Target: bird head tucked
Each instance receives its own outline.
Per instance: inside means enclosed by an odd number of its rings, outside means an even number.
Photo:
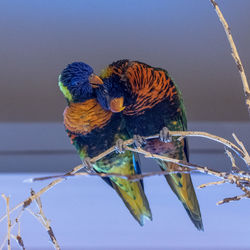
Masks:
[[[126,98],[126,89],[124,85],[120,82],[120,80],[119,76],[115,75],[111,77],[103,79],[103,84],[98,87],[100,88],[96,89],[97,99],[98,101],[104,109],[112,111],[113,113],[117,113],[120,112],[125,109],[128,104],[127,102],[128,98]]]
[[[62,72],[59,77],[59,81],[58,84],[61,90],[68,102],[82,102],[89,99],[93,97],[94,89],[103,84],[103,82],[98,76],[93,73],[93,69],[88,65],[82,62],[75,62],[73,63],[68,65]]]

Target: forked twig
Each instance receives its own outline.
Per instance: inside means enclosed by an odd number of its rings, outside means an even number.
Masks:
[[[42,203],[40,197],[37,197],[35,200],[38,208],[39,210],[40,211],[36,214],[29,209],[28,210],[34,217],[38,219],[40,223],[44,226],[50,238],[53,245],[56,250],[60,250],[61,249],[57,241],[51,226],[50,227],[50,222],[45,215],[42,207]],[[35,193],[31,188],[31,194],[32,196],[36,194]]]
[[[10,209],[10,214],[16,210],[21,207],[25,208],[29,206],[36,198],[41,196],[42,194],[46,192],[57,184],[58,184],[64,180],[66,179],[64,178],[58,178],[43,188],[38,192],[33,195],[30,196],[26,199],[15,206],[14,208]],[[83,166],[82,164],[77,166],[69,172],[68,173],[68,174],[72,174],[78,171],[83,168]],[[7,214],[6,214],[0,218],[0,222],[4,220],[7,216]]]
[[[250,182],[249,179],[250,178],[247,174],[247,172],[245,176],[236,176],[232,174],[223,173],[210,170],[206,167],[203,167],[183,161],[167,157],[156,155],[158,154],[152,154],[139,148],[135,149],[127,146],[127,150],[140,153],[145,155],[145,157],[152,158],[157,158],[166,161],[172,162],[178,165],[182,166],[181,171],[186,171],[195,170],[199,171],[203,173],[214,175],[220,178],[225,178],[229,180],[234,183],[238,179],[242,181]],[[189,131],[170,131],[170,135],[174,137],[178,137],[180,136],[184,137],[188,136],[203,137],[220,143],[234,151],[240,158],[244,160],[248,167],[249,163],[248,155],[246,156],[244,151],[240,148],[231,142],[225,139],[205,132]],[[77,166],[69,172],[64,175],[62,175],[57,179],[53,181],[36,193],[30,196],[25,200],[20,203],[10,210],[10,214],[17,209],[21,207],[25,208],[29,206],[35,199],[39,197],[57,184],[63,181],[67,177],[73,175],[84,167],[82,164]],[[146,173],[141,175],[125,176],[119,175],[119,177],[126,177],[132,180],[140,179],[146,177],[150,176],[167,174],[169,173],[156,172],[151,173]],[[95,157],[91,159],[91,163],[94,163],[99,160],[116,150],[115,145],[104,152]],[[105,176],[118,175],[116,174],[103,174],[79,173],[76,175],[92,175]],[[133,144],[134,140],[130,139],[123,142],[125,145],[129,145]],[[145,138],[147,140],[156,138],[160,138],[158,133],[157,135],[149,136]],[[0,218],[0,222],[7,217],[7,213]],[[30,180],[33,181],[33,179]]]

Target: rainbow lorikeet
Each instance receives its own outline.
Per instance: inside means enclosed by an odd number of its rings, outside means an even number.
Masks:
[[[160,139],[153,139],[142,145],[145,150],[170,157],[183,160],[188,161],[188,145],[186,139],[179,140],[175,137],[171,139],[167,131],[187,130],[187,122],[183,100],[180,92],[173,80],[165,69],[152,67],[144,63],[126,60],[119,60],[109,65],[102,73],[100,77],[103,79],[104,84],[97,88],[97,99],[104,109],[109,110],[115,113],[121,112],[124,120],[126,128],[130,137],[136,136],[139,139],[140,145],[143,141],[143,136],[149,136],[160,132]],[[165,177],[172,190],[182,203],[192,221],[198,230],[203,230],[203,225],[199,205],[191,179],[190,174],[184,173],[168,174]],[[172,163],[157,160],[162,170],[174,170],[176,165]]]
[[[59,77],[59,86],[64,95],[67,100],[68,104],[64,112],[64,123],[67,133],[81,158],[86,165],[93,168],[94,171],[104,173],[116,173],[130,175],[140,173],[139,161],[135,158],[131,152],[126,152],[123,154],[112,153],[102,159],[91,165],[89,159],[100,154],[115,144],[117,138],[127,139],[128,135],[122,129],[120,114],[114,114],[110,111],[103,109],[97,101],[94,89],[103,83],[101,79],[93,73],[93,69],[86,63],[76,62],[69,65],[64,69]],[[133,182],[117,177],[112,177],[108,178],[103,178],[109,185],[115,189],[131,213],[142,226],[145,218],[152,219],[152,217],[148,201],[144,193],[142,181]]]

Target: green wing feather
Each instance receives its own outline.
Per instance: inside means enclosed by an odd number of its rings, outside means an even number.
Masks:
[[[102,128],[95,129],[86,135],[78,134],[67,131],[72,143],[76,148],[78,153],[82,160],[86,157],[90,156],[93,157],[96,149],[100,150],[100,152],[96,151],[96,155],[104,151],[108,148],[114,145],[116,140],[119,138],[123,139],[127,139],[126,135],[122,133],[121,126],[117,127],[112,126],[112,119],[107,125]],[[141,181],[132,182],[128,180],[122,178],[114,177],[104,178],[104,180],[114,188],[125,204],[134,218],[138,221],[140,225],[143,225],[145,218],[152,220],[151,212],[148,201],[144,193],[143,188]],[[101,173],[116,173],[126,175],[133,175],[137,173],[135,169],[139,166],[134,166],[133,159],[133,153],[128,151],[123,154],[118,154],[114,152],[105,157],[98,161],[93,165],[95,171]],[[106,145],[106,147],[96,147],[95,142],[102,143],[104,144],[105,138],[106,136],[111,137],[110,145]],[[99,140],[102,135],[102,141]]]
[[[127,60],[121,60],[110,65],[103,73],[103,77],[109,77],[113,74],[117,74],[123,79],[125,75],[128,81],[121,81],[121,84],[130,84],[129,88],[124,87],[133,93],[127,96],[137,96],[132,106],[133,110],[126,108],[123,112],[125,116],[127,129],[130,136],[137,134],[144,136],[151,135],[160,131],[165,125],[170,130],[187,130],[187,120],[182,96],[178,88],[166,70],[158,68],[154,68],[146,64],[139,62],[130,62]],[[199,205],[192,182],[190,174],[171,174],[166,176],[167,181],[173,191],[182,203],[194,225],[200,230],[203,230],[203,226],[201,216]],[[175,149],[174,151],[162,150],[166,145],[161,144],[157,151],[156,145],[160,145],[156,142],[150,150],[155,150],[154,152],[166,155],[177,159],[188,160],[188,148],[186,140],[182,142],[176,140],[171,144]],[[167,163],[160,161],[159,163],[162,169],[169,170],[174,167],[174,163]]]
[[[110,179],[114,188],[122,199],[132,215],[138,221],[140,225],[144,225],[144,219],[146,218],[152,220],[152,216],[148,201],[144,193],[142,185],[140,181],[134,182],[122,178],[114,177],[110,177]],[[126,175],[132,175],[136,174],[135,168],[133,162],[133,156],[132,152],[127,151],[123,154],[119,154],[113,153],[110,157],[106,157],[102,160],[97,162],[94,166],[95,170],[99,172],[108,173],[116,173]]]
[[[190,174],[183,173],[183,174],[180,173],[176,174],[171,174],[165,176],[168,183],[172,190],[178,198],[182,203],[188,214],[191,220],[198,230],[204,230],[202,220],[199,204],[196,195],[191,178]],[[173,142],[176,148],[175,151],[165,155],[180,160],[188,161],[188,149],[187,140],[178,141],[174,137]],[[182,130],[186,130],[185,118],[184,116],[184,120],[182,119],[176,121],[172,121],[171,123],[165,125],[171,130],[175,131]],[[159,164],[163,170],[169,170],[174,169],[175,165],[174,163],[159,161]]]

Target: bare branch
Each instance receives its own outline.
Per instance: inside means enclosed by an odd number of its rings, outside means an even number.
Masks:
[[[236,166],[235,160],[232,154],[229,150],[225,149],[226,154],[229,158],[231,162],[232,166],[233,171],[234,170],[238,170],[237,171],[240,169]]]
[[[5,200],[6,201],[6,205],[7,221],[7,242],[8,250],[12,249],[11,248],[10,240],[11,234],[11,222],[10,217],[9,202],[9,197],[5,197],[7,196],[4,194],[2,194],[2,196]]]
[[[235,140],[237,143],[241,148],[244,154],[244,157],[246,162],[250,162],[250,157],[244,145],[238,138],[235,134],[234,132],[232,135]]]
[[[200,189],[203,188],[210,186],[223,184],[227,182],[226,180],[222,180],[220,181],[212,182],[204,184],[202,184],[199,186],[197,187],[200,188]]]
[[[51,226],[50,227],[50,222],[45,215],[42,207],[42,203],[40,197],[38,197],[34,200],[36,200],[36,203],[39,210],[38,214],[36,215],[33,214],[41,223],[45,228],[52,242],[54,247],[56,250],[60,250],[61,249],[57,241]],[[32,196],[36,194],[35,193],[31,188],[31,194]]]
[[[244,176],[239,176],[235,174],[222,173],[220,172],[210,170],[206,167],[200,166],[176,159],[171,158],[150,153],[139,148],[135,149],[127,146],[126,149],[135,152],[143,154],[148,158],[153,158],[171,162],[175,163],[180,166],[180,169],[175,171],[185,172],[198,171],[207,174],[213,175],[223,179],[225,179],[232,183],[236,183],[236,180],[243,181],[250,183],[250,176],[246,172]],[[70,176],[79,175],[91,175],[95,176],[97,175],[102,177],[115,176],[135,181],[147,177],[157,175],[164,175],[169,174],[169,171],[147,173],[140,175],[136,175],[130,176],[120,175],[113,173],[106,174],[102,173],[75,173],[85,167],[82,164],[77,166],[69,172],[63,175],[59,175],[59,177],[59,178],[53,181],[36,193],[27,198],[26,200],[20,203],[10,210],[10,214],[11,213],[20,207],[26,208],[37,198],[39,197],[57,184],[63,181],[66,177]],[[226,139],[205,132],[183,131],[170,131],[170,135],[174,137],[186,137],[188,136],[203,137],[220,143],[232,150],[249,166],[250,162],[249,156],[245,151]],[[99,160],[116,150],[115,145],[104,152],[95,157],[89,160],[92,164]],[[52,178],[57,178],[58,176],[51,176],[53,177],[38,178],[32,179],[28,181],[42,180]],[[133,138],[128,140],[124,141],[124,145],[130,145],[134,143]],[[145,137],[146,140],[157,138],[159,138],[159,134],[151,136]],[[0,218],[0,222],[8,216],[6,214]]]
[[[14,236],[19,246],[24,250],[25,250],[25,248],[23,240],[21,236],[21,229],[20,222],[20,218],[24,210],[23,208],[18,215],[15,220],[15,222],[18,226],[18,231],[17,236]]]
[[[229,174],[225,172],[221,172],[213,170],[208,169],[208,167],[201,166],[173,158],[168,157],[156,154],[153,154],[144,150],[140,148],[133,148],[125,145],[125,150],[126,150],[142,154],[147,158],[151,158],[158,159],[169,162],[175,163],[180,166],[179,168],[174,171],[179,172],[184,172],[197,171],[203,173],[208,174],[229,180],[234,183],[237,180],[250,182],[250,177],[246,172],[246,176],[240,176],[233,174]],[[174,172],[166,171],[157,171],[135,175],[125,175],[114,173],[89,173],[85,172],[77,173],[68,173],[63,175],[59,175],[37,178],[32,179],[29,181],[33,181],[44,180],[54,178],[64,178],[72,176],[87,176],[87,175],[91,176],[110,177],[114,176],[122,178],[127,178],[125,179],[136,181],[148,177],[159,175],[166,175]],[[115,150],[115,147],[113,147],[99,155],[91,159],[91,162],[95,163],[94,162],[104,157]],[[134,140],[128,140],[123,143],[126,145],[132,144]],[[157,138],[157,136],[151,136],[145,138],[148,139]],[[170,132],[174,134],[176,132]]]
[[[247,195],[245,194],[243,194],[241,195],[228,198],[226,198],[216,203],[218,205],[220,205],[234,201],[238,201],[242,199],[247,197]]]
[[[25,208],[29,206],[36,198],[41,196],[42,194],[46,192],[57,184],[66,179],[64,178],[60,178],[55,180],[43,188],[38,192],[33,195],[32,195],[25,200],[21,202],[13,208],[10,210],[10,214],[19,208],[23,206],[23,208]],[[78,171],[84,167],[83,165],[79,165],[77,166],[69,172],[68,173],[68,174],[72,174]],[[7,216],[7,214],[6,214],[0,218],[0,222],[4,220]]]
[[[234,41],[232,37],[231,31],[228,24],[225,19],[221,11],[220,10],[218,5],[215,0],[210,0],[213,5],[218,16],[220,21],[222,24],[226,33],[227,37],[228,40],[231,48],[231,52],[232,56],[233,57],[240,74],[243,85],[244,92],[245,96],[245,102],[248,109],[249,114],[250,116],[250,91],[248,83],[244,69],[243,65],[241,61],[236,47]]]
[[[14,219],[14,223],[12,223],[10,230],[10,231],[14,228],[17,223],[18,225],[18,235],[16,236],[14,236],[16,241],[18,242],[19,246],[23,248],[24,249],[25,249],[24,246],[21,236],[20,229],[20,222],[19,220],[23,213],[24,209],[22,209],[18,214],[15,220]],[[5,237],[3,242],[0,247],[0,249],[3,249],[4,246],[6,241],[7,241],[8,237],[8,232],[6,236],[7,237]]]
[[[20,235],[14,236],[16,235],[11,234],[11,237],[16,240],[17,243],[21,249],[25,250],[25,248],[23,240]]]

